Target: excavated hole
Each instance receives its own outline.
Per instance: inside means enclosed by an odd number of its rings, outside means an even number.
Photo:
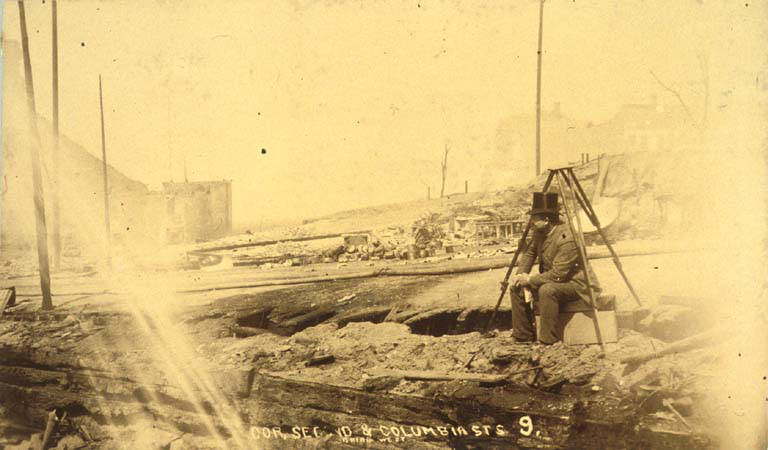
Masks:
[[[461,313],[455,312],[449,312],[439,313],[410,323],[409,326],[413,334],[429,335],[437,337],[445,335],[454,335],[470,333],[476,331],[483,332],[492,314],[492,311],[473,311],[465,316],[463,320],[458,320]],[[511,328],[511,313],[508,311],[498,311],[490,329],[507,330]]]
[[[270,325],[275,326],[275,324],[269,320],[269,315],[270,311],[259,311],[259,312],[252,314],[241,316],[236,319],[236,324],[240,326],[268,329]]]
[[[285,336],[290,336],[312,326],[318,325],[337,315],[335,311],[331,309],[320,309],[315,311],[311,311],[304,314],[295,315],[292,317],[286,317],[283,321],[275,322],[269,318],[271,311],[260,311],[250,314],[242,315],[235,320],[236,325],[243,327],[262,329],[274,334]]]
[[[407,323],[413,334],[436,336],[465,334],[477,331],[483,332],[493,312],[486,310],[475,310],[466,314],[459,320],[462,315],[459,311],[442,312]],[[254,313],[241,315],[234,321],[238,326],[264,330],[271,333],[283,336],[291,336],[305,329],[328,321],[336,315],[335,311],[328,309],[324,309],[300,315],[278,322],[270,320],[270,311],[263,310]],[[363,322],[382,323],[388,314],[388,310],[368,314],[363,318],[346,319],[342,318],[338,321],[339,329],[353,322]],[[511,311],[499,311],[490,329],[507,330],[511,328]]]
[[[80,403],[75,402],[71,402],[61,408],[61,413],[66,412],[69,417],[76,417],[90,415],[91,413],[85,406]],[[56,413],[59,413],[58,409]]]

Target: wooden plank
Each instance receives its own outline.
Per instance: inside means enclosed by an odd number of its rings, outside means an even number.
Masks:
[[[501,383],[508,379],[506,374],[500,375],[496,375],[472,373],[450,373],[434,371],[391,370],[387,371],[377,372],[376,375],[397,377],[408,380],[439,381],[461,381],[476,382],[492,384]]]
[[[300,242],[341,237],[346,234],[359,234],[370,233],[372,230],[364,230],[364,231],[341,233],[335,233],[320,235],[272,240],[252,242],[245,243],[210,247],[200,249],[189,252],[190,253],[202,253],[226,250],[232,250],[251,247],[273,245],[278,243],[293,242]]]
[[[716,329],[707,331],[681,340],[658,351],[649,352],[632,355],[622,358],[619,362],[629,364],[641,364],[647,361],[667,355],[683,352],[701,347],[707,345],[713,341],[718,340],[722,342],[735,335],[726,327],[721,327]]]
[[[11,287],[9,288],[0,290],[0,315],[2,315],[7,307],[11,307],[15,306],[16,295],[15,291],[15,287]]]
[[[197,435],[210,435],[209,423],[225,436],[234,431],[242,431],[254,438],[264,430],[280,430],[287,438],[295,427],[307,427],[318,432],[322,440],[307,440],[306,444],[323,444],[335,448],[350,448],[337,432],[347,426],[353,437],[361,438],[364,424],[375,439],[366,448],[392,448],[383,439],[397,434],[408,438],[399,445],[409,448],[486,447],[500,448],[539,447],[591,448],[597,439],[624,448],[688,448],[702,435],[666,436],[629,426],[621,413],[607,419],[600,404],[589,405],[574,412],[573,399],[510,385],[502,390],[466,385],[451,388],[451,394],[422,396],[372,393],[353,388],[289,379],[249,372],[247,378],[248,390],[242,389],[243,371],[217,373],[217,378],[232,389],[221,393],[241,415],[242,423],[223,423],[212,405],[205,403],[196,408],[184,393],[168,386],[153,385],[76,370],[45,370],[22,367],[4,367],[0,364],[0,373],[7,375],[0,380],[0,398],[5,399],[11,413],[29,423],[44,423],[48,411],[63,405],[82,408],[97,421],[140,421],[149,417],[161,428],[173,427]],[[285,448],[286,441],[280,439],[258,440],[258,448]],[[529,437],[521,433],[521,419],[526,417],[536,432]],[[497,433],[500,425],[507,433]]]
[[[625,413],[605,418],[604,409],[596,404],[576,412],[571,398],[508,385],[502,392],[497,388],[483,388],[471,385],[451,389],[452,395],[423,396],[371,393],[357,389],[283,378],[261,373],[255,375],[250,397],[236,401],[252,427],[278,427],[285,432],[296,426],[318,426],[322,433],[334,436],[338,427],[349,426],[353,435],[358,436],[363,425],[370,427],[375,442],[394,431],[391,427],[397,428],[402,435],[414,434],[396,446],[406,448],[438,447],[444,448],[595,448],[595,442],[609,442],[617,448],[684,448],[692,445],[695,439],[705,439],[704,435],[671,436],[627,426]],[[527,415],[536,431],[530,437],[521,433],[521,419]],[[507,433],[503,435],[494,432],[500,424]],[[335,436],[328,444],[337,445],[343,443]],[[468,435],[457,433],[458,427],[466,428]],[[481,435],[475,435],[474,430],[481,430]]]

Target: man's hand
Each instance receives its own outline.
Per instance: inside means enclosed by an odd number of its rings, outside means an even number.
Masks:
[[[512,283],[514,287],[522,286],[526,286],[530,285],[529,276],[529,274],[525,273],[520,273],[522,274],[517,274],[515,275]]]

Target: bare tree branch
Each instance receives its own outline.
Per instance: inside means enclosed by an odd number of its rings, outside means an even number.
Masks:
[[[688,107],[684,101],[679,93],[675,90],[663,83],[652,70],[648,70],[657,83],[675,96],[680,104],[683,108],[685,112],[688,117],[692,122],[697,129],[699,126],[695,119],[692,116]]]
[[[709,99],[709,61],[707,56],[700,52],[697,56],[701,71],[702,71],[704,90],[704,109],[702,121],[703,126],[706,127],[708,121]]]

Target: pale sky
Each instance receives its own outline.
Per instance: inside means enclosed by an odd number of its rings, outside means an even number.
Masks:
[[[448,192],[462,191],[464,178],[473,186],[480,185],[478,164],[493,148],[497,122],[512,114],[534,114],[538,4],[537,0],[419,1],[272,0],[268,1],[59,1],[59,19],[61,131],[100,156],[98,74],[103,76],[109,162],[124,173],[153,186],[170,179],[182,180],[185,157],[190,180],[233,179],[234,222],[257,221],[263,218],[310,217],[342,209],[424,198],[427,184],[439,192],[439,163],[446,142],[451,146]],[[559,101],[565,114],[597,122],[609,118],[619,105],[660,90],[649,70],[683,91],[702,80],[697,55],[708,55],[712,66],[731,68],[719,58],[742,46],[738,39],[762,28],[766,11],[742,2],[698,0],[624,2],[548,0],[544,18],[543,106]],[[44,117],[51,116],[50,1],[26,3],[38,108]],[[4,38],[19,40],[17,2],[5,3]]]

